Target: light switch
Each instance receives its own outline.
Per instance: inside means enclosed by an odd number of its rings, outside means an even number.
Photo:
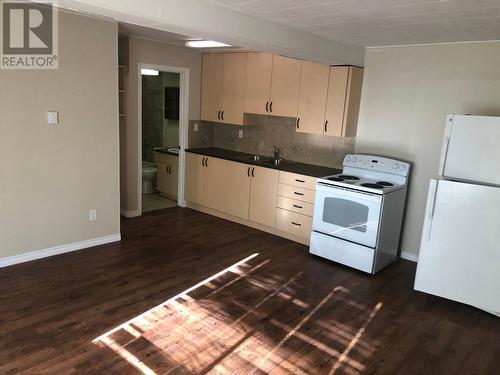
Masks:
[[[198,123],[194,123],[194,130],[193,128],[194,132],[198,132],[199,131],[199,127]]]
[[[239,130],[238,132],[238,136],[239,138],[243,138],[243,130]]]
[[[59,123],[59,119],[58,112],[56,111],[49,111],[47,114],[47,120],[48,124],[57,124]]]

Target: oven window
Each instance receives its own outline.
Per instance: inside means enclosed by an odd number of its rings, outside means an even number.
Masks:
[[[323,210],[323,222],[365,233],[367,229],[367,224],[369,212],[369,207],[359,203],[348,200],[337,198],[325,198]]]

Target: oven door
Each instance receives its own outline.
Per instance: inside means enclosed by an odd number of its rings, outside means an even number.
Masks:
[[[378,234],[379,223],[382,204],[382,195],[368,193],[335,186],[318,183],[317,185],[313,223],[313,230],[325,234],[374,248],[376,247]]]

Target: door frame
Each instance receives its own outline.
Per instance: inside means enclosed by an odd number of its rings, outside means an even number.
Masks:
[[[185,150],[188,145],[189,113],[189,68],[153,64],[143,63],[138,63],[137,79],[138,83],[138,155],[137,159],[138,181],[138,212],[140,217],[142,214],[142,80],[141,69],[153,69],[161,72],[174,73],[178,73],[180,76],[179,87],[180,85],[179,116],[179,144],[180,148],[179,153],[178,186],[178,200],[177,202],[180,207],[186,207],[185,194]]]

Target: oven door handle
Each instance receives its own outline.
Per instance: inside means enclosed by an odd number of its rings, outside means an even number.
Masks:
[[[359,190],[350,189],[337,186],[330,185],[319,182],[318,181],[316,191],[321,192],[325,195],[330,196],[349,198],[353,199],[357,199],[366,201],[379,202],[382,200],[382,195],[378,194],[371,193]]]

